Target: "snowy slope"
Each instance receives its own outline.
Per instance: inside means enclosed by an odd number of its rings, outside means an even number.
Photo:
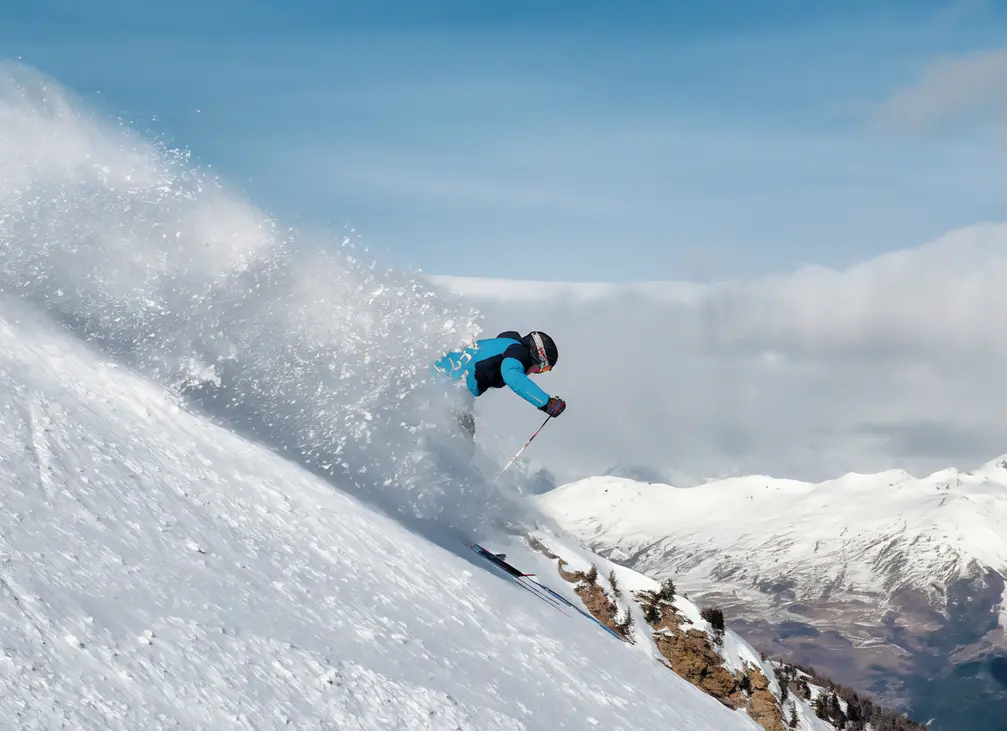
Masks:
[[[575,582],[563,581],[558,570],[558,560],[566,572],[586,572],[593,566],[598,572],[598,585],[602,587],[607,597],[618,607],[617,615],[620,619],[628,612],[632,614],[633,621],[627,636],[630,646],[649,660],[672,667],[655,642],[657,634],[648,626],[641,600],[645,592],[658,592],[660,583],[649,577],[610,561],[587,550],[569,536],[542,526],[521,537],[500,536],[490,550],[503,551],[508,560],[582,610],[587,608],[575,589]],[[680,631],[696,630],[705,634],[721,665],[732,674],[741,675],[759,671],[765,677],[768,690],[774,698],[773,702],[782,712],[781,722],[786,723],[794,716],[798,724],[786,727],[802,731],[833,731],[835,727],[816,716],[811,703],[825,690],[811,681],[808,686],[811,694],[806,700],[793,693],[781,694],[780,663],[763,658],[757,650],[728,627],[719,638],[701,614],[701,608],[684,596],[676,595],[672,603],[682,620]],[[766,728],[777,728],[770,719],[764,719]],[[733,701],[745,704],[745,696],[734,696]],[[746,713],[746,708],[739,707],[737,713]]]
[[[544,729],[743,729],[756,727],[584,620],[569,618],[469,560],[435,546],[292,464],[180,409],[175,400],[156,387],[50,333],[30,319],[20,324],[0,318],[1,482],[5,498],[0,509],[0,714],[23,728],[135,728]]]

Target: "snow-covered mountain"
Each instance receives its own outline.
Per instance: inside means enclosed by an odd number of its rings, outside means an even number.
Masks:
[[[609,477],[592,478],[560,487],[536,499],[540,508],[597,553],[655,577],[672,577],[691,597],[718,604],[752,643],[826,670],[834,679],[874,692],[889,701],[906,703],[920,714],[937,715],[942,728],[966,728],[953,725],[964,697],[983,699],[991,719],[1007,717],[1004,665],[1007,654],[1004,576],[1007,572],[1007,462],[997,458],[970,473],[947,469],[920,479],[898,470],[872,475],[851,474],[818,484],[756,476],[715,481],[699,487],[682,488]]]
[[[593,478],[566,485],[544,495],[539,502],[550,514],[593,544],[601,544],[619,560],[653,568],[652,559],[659,555],[664,566],[684,577],[703,576],[756,584],[785,569],[795,596],[810,597],[833,591],[879,596],[887,600],[903,589],[915,589],[934,598],[946,598],[948,585],[978,564],[1007,572],[1007,461],[999,458],[968,474],[950,468],[919,480],[900,470],[871,475],[850,474],[836,480],[816,484],[754,476],[711,482],[699,488],[680,488],[613,477]],[[673,543],[673,553],[664,552],[660,543]]]

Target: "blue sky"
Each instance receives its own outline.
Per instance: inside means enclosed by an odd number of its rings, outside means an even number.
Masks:
[[[46,1],[5,6],[0,41],[4,57],[23,61],[69,86],[107,113],[185,149],[268,211],[300,227],[355,228],[383,261],[432,273],[574,281],[745,278],[792,270],[806,262],[843,267],[882,252],[920,244],[954,227],[1004,217],[1004,105],[990,104],[988,76],[1000,68],[996,59],[934,75],[935,63],[1007,49],[1007,12],[983,0],[817,3],[789,1],[684,3],[518,2],[193,2],[156,5],[98,0],[88,4]]]

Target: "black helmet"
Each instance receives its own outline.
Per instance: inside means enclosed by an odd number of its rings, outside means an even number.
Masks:
[[[533,355],[541,362],[543,354],[545,358],[545,365],[551,369],[555,366],[558,359],[558,350],[556,345],[552,338],[544,332],[538,331],[531,331],[523,340],[531,350]]]

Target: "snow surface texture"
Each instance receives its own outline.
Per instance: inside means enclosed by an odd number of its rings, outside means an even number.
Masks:
[[[465,464],[463,447],[435,441],[452,417],[437,389],[423,385],[428,361],[476,331],[468,315],[393,273],[375,271],[348,249],[330,254],[280,235],[270,221],[186,167],[184,156],[168,156],[125,132],[112,132],[68,100],[54,84],[17,68],[0,82],[0,486],[0,719],[18,729],[514,729],[758,729],[751,720],[726,708],[580,616],[569,617],[489,570],[459,538],[493,534],[483,516],[502,523],[522,515],[510,493],[492,488]],[[195,403],[223,426],[187,409]]]
[[[713,482],[697,488],[644,484],[621,478],[599,477],[565,485],[536,499],[540,508],[569,531],[615,560],[628,561],[646,572],[658,569],[696,587],[726,573],[732,583],[750,584],[785,576],[795,581],[794,594],[816,598],[827,591],[889,595],[907,586],[928,594],[944,592],[949,581],[969,572],[974,561],[1000,572],[1007,572],[1007,470],[999,459],[970,474],[948,469],[918,480],[900,470],[873,475],[850,474],[836,480],[815,484],[756,476]]]

